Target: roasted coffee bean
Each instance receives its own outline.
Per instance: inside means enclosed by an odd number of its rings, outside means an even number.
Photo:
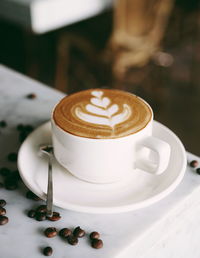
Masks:
[[[7,204],[5,200],[3,199],[1,199],[0,202],[0,207],[3,207]]]
[[[42,221],[46,220],[46,213],[44,213],[36,212],[36,216],[35,217],[37,221]]]
[[[36,195],[31,191],[28,191],[26,194],[26,198],[37,201],[41,200],[41,198]]]
[[[55,227],[48,227],[50,228],[46,228],[44,232],[45,236],[49,238],[55,237],[57,235],[57,231]]]
[[[11,172],[12,177],[17,180],[21,180],[21,178],[18,170],[14,170],[16,171]]]
[[[80,238],[84,236],[85,235],[85,231],[84,230],[79,227],[81,226],[79,226],[74,229],[73,234],[75,237],[79,237]]]
[[[200,168],[197,168],[196,171],[196,173],[200,175]]]
[[[67,240],[70,245],[77,245],[78,243],[78,238],[73,235],[71,235],[67,237]]]
[[[9,220],[7,216],[0,216],[0,225],[4,225],[7,224]]]
[[[34,129],[35,128],[31,125],[25,125],[24,127],[24,131],[26,131],[28,133],[32,132]]]
[[[65,238],[71,235],[72,233],[72,231],[71,230],[67,228],[64,228],[59,231],[59,235],[64,238]]]
[[[34,210],[29,210],[28,213],[28,217],[33,218],[35,218],[36,214],[36,211]]]
[[[196,168],[198,165],[198,161],[196,160],[194,160],[190,162],[190,166],[194,168]]]
[[[0,175],[5,176],[9,176],[11,172],[10,169],[6,168],[7,167],[2,167],[0,170]]]
[[[18,124],[16,128],[19,132],[20,131],[24,130],[24,125],[22,124]]]
[[[6,209],[2,207],[0,207],[0,216],[6,215]]]
[[[59,221],[57,220],[61,219],[61,217],[59,213],[57,212],[53,212],[53,215],[50,217],[46,217],[49,219],[47,220],[54,221]]]
[[[17,160],[17,153],[13,152],[9,154],[8,153],[7,159],[8,157],[8,160],[12,162],[16,162]]]
[[[34,129],[34,127],[33,126],[28,124],[28,125],[19,124],[18,126],[17,124],[17,130],[21,132],[25,132],[29,133],[33,131]]]
[[[2,120],[0,122],[0,127],[3,128],[7,126],[7,125],[6,121]]]
[[[100,239],[93,239],[91,242],[92,247],[96,249],[99,249],[103,247],[103,241]]]
[[[19,135],[19,142],[21,143],[27,138],[28,134],[27,132],[23,131],[21,131]]]
[[[47,209],[47,206],[45,205],[41,205],[37,207],[39,208],[36,209],[36,212],[45,213],[46,213]]]
[[[12,177],[14,176],[8,176],[10,177],[6,177],[4,184],[5,182],[5,188],[8,190],[13,190],[17,189],[18,185],[18,183],[16,179],[17,178]]]
[[[100,234],[97,232],[95,231],[90,233],[90,237],[91,241],[93,239],[99,239],[100,238]]]
[[[53,251],[52,247],[48,246],[49,247],[45,247],[43,250],[43,254],[46,256],[51,256],[53,252]]]
[[[36,94],[35,93],[31,93],[27,95],[26,94],[26,98],[31,99],[35,99],[36,98]]]

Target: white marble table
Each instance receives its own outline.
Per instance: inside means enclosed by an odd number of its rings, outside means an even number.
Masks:
[[[0,17],[5,19],[16,23],[22,25],[36,33],[44,33],[82,20],[93,16],[98,14],[102,12],[106,9],[111,6],[113,0],[0,0]]]
[[[6,208],[9,219],[9,223],[0,227],[0,257],[5,258],[37,258],[42,257],[41,248],[47,245],[53,246],[54,252],[52,257],[59,258],[133,258],[200,258],[199,240],[200,234],[199,228],[200,220],[199,212],[200,208],[199,196],[200,192],[200,177],[192,169],[188,167],[184,178],[176,190],[163,200],[147,208],[132,212],[120,214],[104,215],[80,213],[56,208],[62,215],[62,219],[56,222],[51,222],[45,221],[41,222],[31,219],[26,215],[27,211],[34,206],[38,206],[39,203],[25,198],[27,188],[21,183],[19,189],[11,191],[4,189],[0,189],[0,199],[5,199],[7,202]],[[26,124],[30,124],[36,127],[45,121],[49,120],[51,109],[58,100],[64,95],[37,82],[8,69],[4,66],[0,66],[0,120],[6,120],[8,126],[0,129],[0,167],[6,166],[14,170],[16,165],[7,161],[7,154],[13,151],[17,151],[20,145],[18,139],[18,133],[15,126],[20,123]],[[95,230],[100,232],[104,243],[104,247],[98,250],[92,249],[89,244],[86,236],[77,246],[71,246],[67,244],[58,237],[51,239],[46,238],[42,233],[45,228],[49,226],[54,226],[59,229],[63,227],[68,227],[72,228],[79,225],[88,232]],[[37,96],[35,99],[31,100],[24,97],[33,91]],[[193,155],[188,153],[188,159],[191,160],[195,158],[199,159]]]

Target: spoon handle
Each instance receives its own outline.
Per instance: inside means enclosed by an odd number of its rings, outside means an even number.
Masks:
[[[47,216],[50,217],[53,215],[53,188],[52,171],[52,158],[50,154],[49,158],[48,169],[48,177],[47,194],[47,199],[46,203],[47,207]]]

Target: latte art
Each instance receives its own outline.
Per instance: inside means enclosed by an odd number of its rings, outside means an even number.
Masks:
[[[111,104],[111,100],[108,98],[103,96],[104,93],[101,91],[93,91],[92,90],[91,95],[96,96],[91,98],[90,103],[91,101],[91,104],[87,104],[85,108],[88,113],[83,112],[80,107],[75,108],[75,113],[78,118],[86,122],[87,122],[100,125],[105,125],[109,126],[114,129],[114,126],[125,121],[130,117],[131,111],[130,107],[126,104],[123,104],[123,110],[121,113],[117,114],[119,107],[117,104]]]
[[[58,103],[53,113],[53,119],[58,126],[69,133],[80,136],[90,138],[116,138],[128,135],[137,132],[146,126],[153,116],[150,107],[143,100],[136,96],[127,92],[117,90],[101,89],[92,89],[73,94],[66,97]]]

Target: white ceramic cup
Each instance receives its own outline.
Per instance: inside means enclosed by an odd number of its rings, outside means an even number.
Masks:
[[[153,112],[151,108],[152,118],[145,128],[133,134],[123,137],[111,139],[97,139],[81,137],[68,133],[55,124],[52,116],[51,120],[52,128],[52,138],[54,150],[54,154],[58,162],[72,174],[80,179],[90,182],[97,183],[109,183],[124,179],[126,177],[136,169],[139,169],[152,174],[157,175],[163,173],[166,169],[168,165],[170,157],[170,147],[168,143],[152,136]],[[154,156],[153,160],[149,158]]]
[[[152,136],[153,116],[153,112],[151,108],[152,118],[145,128],[137,132],[127,136],[113,139],[95,139],[78,136],[68,133],[55,124],[53,117],[51,118],[52,130],[52,138],[54,150],[54,154],[58,162],[72,174],[77,177],[83,180],[94,183],[109,183],[124,179],[126,177],[136,169],[139,169],[152,174],[158,175],[164,172],[168,165],[170,157],[170,147],[168,143]],[[152,159],[149,157],[155,157]]]

